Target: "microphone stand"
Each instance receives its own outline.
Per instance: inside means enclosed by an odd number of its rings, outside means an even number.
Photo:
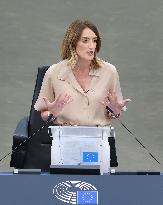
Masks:
[[[127,127],[119,118],[119,116],[116,116],[113,111],[112,109],[107,106],[106,105],[106,110],[112,114],[115,119],[119,121],[122,126],[130,133],[139,144],[143,147],[154,160],[160,165],[162,164],[155,158],[157,157],[154,157],[154,156],[143,144],[132,131],[130,131]]]

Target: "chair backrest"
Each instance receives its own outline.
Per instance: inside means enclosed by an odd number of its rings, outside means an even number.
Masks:
[[[32,168],[41,169],[44,171],[48,171],[50,166],[51,156],[51,141],[48,135],[48,126],[47,126],[38,133],[38,134],[33,137],[29,139],[27,147],[27,153],[24,164],[24,168]],[[44,125],[45,123],[42,119],[40,113],[38,112],[34,109],[34,105],[38,97],[41,87],[44,76],[46,71],[48,70],[49,66],[43,66],[38,68],[38,72],[34,91],[32,102],[29,119],[28,131],[28,135],[29,137]],[[49,123],[49,126],[53,124]]]

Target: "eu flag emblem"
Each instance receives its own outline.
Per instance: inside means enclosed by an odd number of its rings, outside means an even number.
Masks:
[[[98,204],[98,191],[77,191],[77,204]]]
[[[98,152],[83,152],[83,162],[98,162]]]

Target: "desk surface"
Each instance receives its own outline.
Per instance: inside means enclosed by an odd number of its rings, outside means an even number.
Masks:
[[[61,205],[67,204],[56,198],[54,194],[54,190],[56,187],[63,188],[61,185],[69,183],[73,184],[76,183],[87,184],[85,191],[90,192],[89,187],[93,187],[98,193],[98,205],[107,205],[131,204],[133,205],[142,204],[144,205],[163,204],[163,199],[162,195],[163,191],[163,176],[119,176],[83,175],[58,175],[46,173],[37,174],[14,174],[10,172],[0,172],[0,203],[10,205],[16,204],[19,205],[27,205],[32,204],[46,205],[44,204],[52,205],[56,204]],[[73,187],[67,188],[65,185],[65,189],[70,192],[76,192],[79,191],[71,188]]]

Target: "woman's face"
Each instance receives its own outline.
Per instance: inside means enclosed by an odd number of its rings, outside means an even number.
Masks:
[[[77,41],[76,51],[79,58],[79,59],[83,60],[87,60],[89,61],[93,60],[96,48],[97,42],[97,37],[95,33],[90,29],[89,28],[85,28],[82,33],[80,38],[78,42]]]

